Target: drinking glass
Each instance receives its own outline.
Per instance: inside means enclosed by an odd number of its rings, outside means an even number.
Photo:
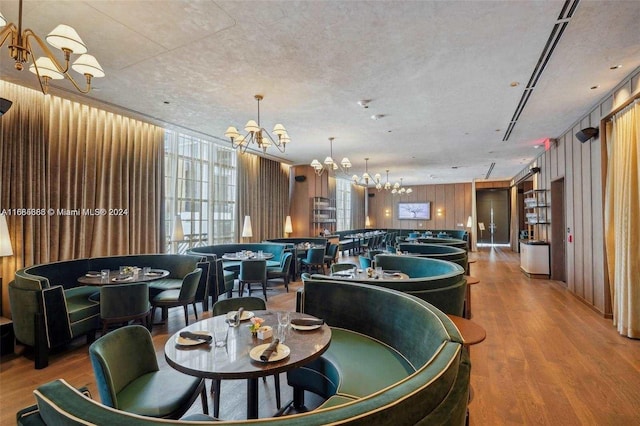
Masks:
[[[277,315],[278,317],[278,325],[285,328],[289,326],[290,322],[290,313],[287,311],[279,311]]]
[[[228,332],[229,328],[226,323],[222,323],[214,325],[214,341],[216,347],[225,347],[227,343]]]
[[[383,275],[383,271],[382,267],[376,266],[375,271],[375,276],[378,278],[382,278]]]
[[[278,326],[277,331],[275,336],[279,341],[279,343],[284,343],[286,339],[287,335],[287,326],[279,325]]]
[[[146,276],[150,274],[151,270],[151,268],[149,267],[143,267],[143,275]]]
[[[110,270],[108,269],[102,269],[101,272],[101,282],[104,283],[108,283],[110,274]]]
[[[234,327],[239,327],[241,320],[241,315],[238,315],[238,311],[230,313],[227,317],[227,321],[229,325],[230,326],[236,328]]]

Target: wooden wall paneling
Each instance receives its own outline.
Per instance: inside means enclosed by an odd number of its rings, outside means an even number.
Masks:
[[[631,82],[631,86],[632,94],[634,94],[634,95],[639,92],[640,92],[640,73],[632,77]]]
[[[422,189],[424,196],[425,201],[431,201],[431,220],[427,222],[426,229],[438,229],[436,222],[436,213],[437,215],[436,208],[437,203],[436,200],[436,185],[425,185]]]
[[[592,220],[592,271],[593,293],[593,304],[599,311],[607,314],[611,312],[607,303],[606,295],[609,291],[608,282],[605,278],[605,270],[604,229],[604,207],[603,190],[604,186],[602,160],[603,159],[602,150],[604,146],[602,142],[604,138],[600,136],[591,143],[591,155],[590,159],[591,177],[591,202],[592,210],[591,214]],[[591,123],[602,128],[602,132],[605,132],[603,126],[600,126],[600,110],[596,109],[591,115]]]
[[[436,203],[435,207],[436,215],[436,222],[435,220],[436,229],[442,229],[446,227],[446,207],[445,203],[446,199],[445,190],[445,185],[436,185]]]
[[[455,227],[454,229],[465,229],[466,219],[465,212],[466,214],[465,203],[465,184],[455,184],[455,203],[454,207],[455,217],[454,223]]]
[[[573,164],[573,135],[568,133],[563,137],[563,142],[565,157],[565,195],[566,203],[565,207],[566,211],[566,224],[573,238],[573,242],[567,244],[567,285],[570,291],[575,292],[575,247],[576,247],[574,219],[574,182],[575,178]]]
[[[582,216],[584,245],[583,246],[583,275],[584,297],[591,305],[594,301],[593,274],[593,231],[592,208],[593,210],[591,187],[592,180],[591,167],[591,144],[595,142],[591,140],[581,144],[581,153],[582,183],[581,191],[583,208],[581,210]],[[582,128],[587,127],[592,125],[588,117],[581,121]]]
[[[632,94],[632,89],[631,80],[628,80],[623,84],[614,92],[613,107],[616,108],[621,106],[631,98]]]
[[[444,210],[443,214],[444,218],[444,229],[455,229],[455,185],[444,185]]]
[[[578,208],[574,208],[574,243],[575,247],[574,256],[575,268],[574,272],[575,278],[575,293],[579,296],[584,299],[584,249],[585,241],[583,229],[583,208],[585,207],[583,203],[582,184],[582,143],[573,136],[573,173],[574,177],[573,188],[574,205]],[[572,136],[583,127],[577,124],[572,131]]]

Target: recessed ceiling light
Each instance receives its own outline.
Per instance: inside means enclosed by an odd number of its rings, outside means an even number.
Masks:
[[[384,117],[386,115],[380,114],[376,114],[371,116],[371,119],[376,120],[378,120]]]
[[[592,86],[590,88],[591,90],[595,90],[599,88],[601,86],[597,85]]]
[[[497,132],[498,132],[502,131],[499,129],[494,130]]]
[[[163,103],[167,105],[171,104],[170,103],[169,101],[164,101]]]
[[[364,108],[368,108],[368,104],[370,103],[370,100],[365,99],[357,102],[358,104],[359,105]]]
[[[539,149],[541,145],[534,145],[535,150],[536,149]]]
[[[618,65],[611,66],[610,69],[610,70],[614,70],[622,68],[622,65],[618,64]]]
[[[516,87],[520,85],[520,83],[516,81],[512,81],[510,84],[510,87]]]

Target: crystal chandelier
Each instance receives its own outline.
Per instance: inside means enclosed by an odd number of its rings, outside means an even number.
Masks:
[[[324,161],[324,165],[315,158],[310,164],[310,165],[318,176],[322,175],[326,169],[334,171],[340,169],[343,173],[348,174],[348,169],[352,167],[351,161],[345,156],[339,164],[333,160],[333,155],[332,146],[334,137],[329,137],[330,145],[330,156],[326,157]]]
[[[360,177],[354,174],[352,177],[353,184],[359,184],[362,182],[363,186],[368,186],[370,181],[374,182],[377,186],[380,182],[381,176],[378,172],[372,178],[368,172],[368,162],[369,158],[365,158],[365,173]]]
[[[64,55],[64,66],[54,55],[41,38],[30,29],[23,29],[22,22],[22,12],[23,0],[19,0],[19,12],[17,25],[6,20],[0,12],[0,46],[4,45],[5,41],[10,40],[8,47],[10,55],[15,62],[14,66],[16,70],[23,71],[25,63],[32,62],[28,69],[37,76],[41,90],[45,95],[48,91],[50,80],[55,80],[67,78],[80,93],[88,93],[91,89],[91,80],[95,77],[104,77],[104,71],[94,56],[87,54],[86,46],[75,30],[69,26],[61,24],[56,27],[46,37],[47,42],[52,46],[62,51]],[[81,55],[70,65],[72,69],[85,77],[86,86],[83,90],[69,73],[71,54]],[[33,39],[45,55],[36,59],[31,42]]]
[[[258,94],[254,96],[258,104],[257,113],[257,122],[253,120],[249,120],[245,126],[246,135],[242,136],[234,126],[229,126],[224,135],[230,139],[233,148],[238,149],[241,153],[245,153],[250,144],[254,143],[266,153],[267,148],[274,146],[281,152],[285,152],[286,146],[290,141],[289,136],[285,128],[281,123],[274,126],[273,133],[278,137],[275,140],[265,129],[261,127],[260,120],[260,101],[263,100],[263,96]]]
[[[391,192],[394,195],[399,195],[410,194],[413,192],[412,188],[405,188],[402,184],[402,178],[400,178],[400,182],[399,183],[397,182],[395,183]]]

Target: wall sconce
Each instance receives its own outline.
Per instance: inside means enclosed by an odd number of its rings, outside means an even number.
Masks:
[[[291,216],[287,215],[285,219],[285,223],[284,228],[285,237],[287,237],[290,235],[289,234],[293,233],[292,225]]]
[[[390,215],[390,211],[389,209],[385,209],[385,217],[389,217]]]
[[[436,210],[437,216],[443,216],[443,209],[439,208]]]
[[[242,238],[253,238],[252,227],[250,216],[246,215],[244,219],[243,227],[241,237],[242,235]]]

